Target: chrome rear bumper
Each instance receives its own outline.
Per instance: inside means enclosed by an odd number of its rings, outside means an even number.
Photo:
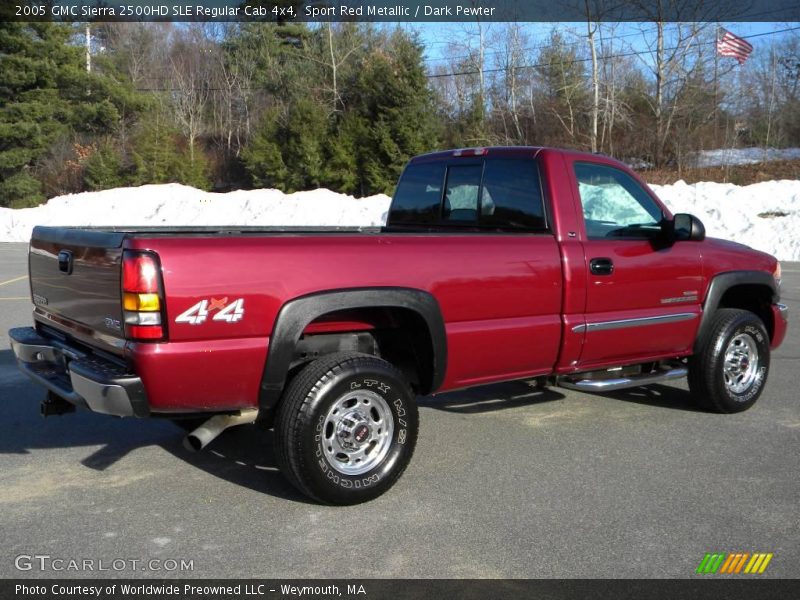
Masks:
[[[128,416],[145,417],[149,415],[149,407],[143,383],[139,377],[126,372],[125,368],[109,360],[88,354],[59,341],[43,337],[32,328],[17,328],[9,331],[10,343],[20,370],[34,381],[72,404],[100,413],[118,416]]]

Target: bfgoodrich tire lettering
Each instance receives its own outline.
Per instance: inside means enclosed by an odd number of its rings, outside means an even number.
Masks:
[[[300,491],[318,501],[334,504],[355,504],[375,498],[394,484],[409,463],[415,447],[418,428],[418,415],[414,397],[402,374],[390,364],[370,355],[343,353],[324,357],[306,366],[290,383],[278,408],[275,430],[275,455],[283,473]]]
[[[770,362],[769,336],[763,323],[758,316],[748,311],[737,309],[719,309],[714,316],[708,331],[700,343],[698,353],[691,358],[689,368],[689,386],[695,400],[703,408],[717,412],[726,413],[741,412],[751,407],[762,393],[767,380]]]

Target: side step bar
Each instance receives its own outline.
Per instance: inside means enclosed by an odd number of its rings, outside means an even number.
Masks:
[[[687,377],[688,369],[681,367],[661,370],[644,374],[610,379],[567,379],[563,377],[558,378],[557,383],[561,387],[587,392],[606,392],[658,383]]]

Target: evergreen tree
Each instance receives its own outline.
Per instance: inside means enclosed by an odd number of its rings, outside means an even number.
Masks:
[[[289,170],[284,162],[281,147],[280,132],[281,128],[278,121],[279,111],[273,109],[265,113],[258,128],[242,153],[242,160],[254,186],[265,188],[274,188],[285,191],[289,174]]]
[[[138,133],[132,141],[132,172],[130,183],[137,185],[164,183],[180,183],[202,189],[210,189],[209,166],[203,152],[196,153],[192,162],[188,149],[179,145],[180,135],[176,129],[160,112],[156,111],[151,119],[143,123]]]
[[[84,183],[87,190],[93,191],[113,188],[122,186],[124,182],[122,174],[122,161],[119,153],[110,140],[106,140],[88,156],[84,165]]]
[[[287,182],[286,191],[293,191],[317,188],[321,185],[324,166],[326,160],[325,151],[327,144],[328,121],[326,111],[321,105],[310,99],[297,99],[290,108],[288,118],[282,137],[283,163],[292,167]]]
[[[349,112],[342,116],[329,139],[327,146],[327,158],[324,165],[323,186],[340,192],[358,196],[363,194],[364,190],[362,183],[364,176],[363,166],[365,157],[360,143],[367,138],[369,131],[369,123],[365,118],[353,112]]]
[[[439,131],[434,119],[433,96],[428,86],[423,60],[423,49],[416,39],[399,29],[391,34],[383,46],[370,54],[350,86],[344,102],[357,115],[369,124],[356,143],[360,150],[362,176],[361,185],[362,193],[391,193],[403,167],[411,157],[438,145]]]
[[[44,199],[41,183],[37,178],[36,164],[58,141],[76,134],[97,135],[111,132],[120,121],[121,113],[136,104],[131,91],[113,79],[96,72],[88,73],[85,69],[81,50],[70,43],[74,31],[68,25],[52,23],[21,23],[0,21],[0,206],[32,206]]]

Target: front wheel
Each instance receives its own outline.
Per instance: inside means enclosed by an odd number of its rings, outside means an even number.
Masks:
[[[696,401],[704,408],[722,413],[741,412],[751,407],[762,393],[768,376],[770,361],[770,341],[765,326],[759,317],[748,311],[737,309],[721,309],[715,314],[708,334],[701,343],[698,353],[689,360],[689,387]]]
[[[369,355],[350,353],[342,353],[324,357],[306,366],[290,383],[279,405],[275,426],[275,454],[282,472],[302,492],[318,501],[334,504],[355,504],[375,498],[393,485],[409,463],[414,450],[418,429],[418,415],[414,397],[403,375],[389,363]]]

